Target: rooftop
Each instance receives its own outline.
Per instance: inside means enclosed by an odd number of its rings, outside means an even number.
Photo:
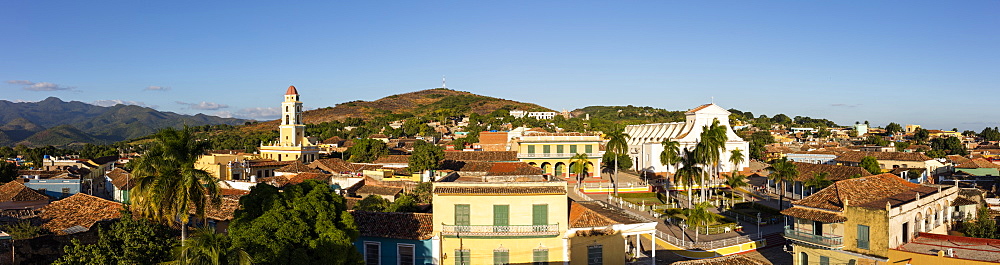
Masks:
[[[518,161],[516,151],[449,151],[444,153],[444,160],[465,161],[487,161],[491,162],[508,161]]]
[[[132,177],[129,172],[121,168],[116,168],[107,173],[107,177],[111,179],[111,183],[120,190],[128,190],[135,186],[135,182],[131,181]]]
[[[618,209],[610,208],[600,202],[592,201],[587,201],[579,202],[570,200],[570,213],[569,218],[570,228],[600,227],[618,224],[627,224],[648,223],[646,221],[635,218]]]
[[[820,164],[804,163],[798,162],[794,162],[799,173],[795,178],[795,180],[804,182],[808,180],[818,173],[823,172],[829,173],[828,180],[835,181],[847,179],[856,176],[862,177],[872,175],[868,171],[860,167],[847,166]]]
[[[566,194],[566,186],[528,186],[498,185],[496,186],[434,186],[434,194],[447,194],[462,195],[466,194],[487,195],[553,195]]]
[[[88,230],[96,223],[100,221],[117,219],[121,217],[122,204],[82,193],[78,193],[64,199],[53,202],[46,206],[40,209],[39,217],[45,222],[40,226],[58,235],[65,235]],[[76,228],[78,226],[84,229]]]
[[[794,202],[792,207],[781,212],[786,215],[812,220],[823,221],[843,220],[841,213],[846,201],[848,205],[876,209],[885,209],[887,202],[892,208],[915,200],[917,194],[924,196],[938,192],[938,188],[911,183],[890,173],[885,173],[878,175],[837,181],[832,185],[801,200]],[[794,206],[804,206],[808,208]]]
[[[1000,262],[1000,240],[943,235],[924,233],[918,233],[920,234],[909,242],[898,247],[896,250],[929,255],[938,255],[940,251],[946,251],[951,248],[954,252],[954,258],[961,259],[994,262]]]
[[[362,194],[372,194],[381,195],[394,196],[398,194],[403,192],[403,188],[401,187],[388,186],[374,185],[370,185],[366,184],[355,191],[355,193]]]
[[[985,159],[981,158],[976,158],[964,162],[954,167],[957,168],[1000,168],[1000,165],[991,162]]]
[[[287,165],[274,170],[277,172],[284,172],[297,173],[306,172],[319,173],[319,170],[308,166],[298,160],[297,160]]]
[[[289,86],[287,90],[286,91],[285,95],[298,95],[297,89],[293,86]]]
[[[0,186],[0,202],[36,201],[48,200],[49,197],[24,185],[20,179],[16,179]]]
[[[921,153],[903,152],[874,152],[852,151],[842,152],[835,160],[837,161],[850,162],[860,162],[865,156],[871,156],[879,160],[909,161],[921,162],[931,160],[931,158]]]
[[[433,237],[433,223],[432,214],[426,213],[381,212],[351,211],[351,212],[361,236],[389,238],[419,240],[427,240]]]
[[[443,162],[442,168],[463,172],[485,172],[487,176],[517,176],[542,175],[543,171],[539,168],[535,167],[523,162],[494,162],[472,161],[461,161],[447,160]]]

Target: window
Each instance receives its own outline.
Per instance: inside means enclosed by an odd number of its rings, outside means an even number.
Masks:
[[[588,154],[593,153],[593,146],[591,145],[585,145],[585,152]]]
[[[548,249],[537,249],[533,250],[533,265],[546,265],[548,262],[548,253],[549,255]]]
[[[70,192],[70,188],[62,188],[62,196],[64,197],[68,196]]]
[[[804,252],[800,252],[800,260],[799,264],[804,265],[809,265],[808,256],[808,254]]]
[[[414,265],[415,261],[414,248],[416,247],[412,244],[397,244],[397,251],[398,255],[397,265]]]
[[[471,255],[469,249],[456,249],[455,252],[454,259],[455,261],[455,265],[470,265],[470,259]]]
[[[557,145],[556,148],[556,153],[564,153],[564,145]]]
[[[533,145],[528,145],[527,148],[527,153],[531,154],[535,153],[535,146]]]
[[[48,191],[44,188],[40,188],[36,190],[39,191],[37,192],[44,194]]]
[[[364,257],[365,255],[365,265],[380,265],[380,242],[370,242],[366,241],[364,251],[365,250]]]
[[[494,218],[493,222],[494,228],[494,232],[509,232],[509,205],[493,205],[493,214]]]
[[[509,251],[506,249],[496,249],[493,253],[494,265],[508,265],[509,263]]]
[[[551,153],[551,146],[549,145],[543,145],[543,153],[547,154],[550,153]]]
[[[858,225],[857,230],[857,247],[861,249],[869,249],[869,227],[864,225]]]
[[[545,226],[548,225],[548,204],[534,204],[532,210],[532,225],[535,225],[534,231],[539,232],[546,231],[549,229]]]
[[[569,152],[573,154],[576,154],[577,152],[577,145],[570,145],[569,148]]]
[[[588,246],[587,253],[587,265],[602,265],[603,263],[602,245],[592,245]]]
[[[460,225],[469,226],[469,204],[455,204],[455,225]],[[467,227],[460,228],[459,232],[466,232],[470,229]]]
[[[825,256],[820,256],[820,265],[830,265],[830,261],[829,257]]]

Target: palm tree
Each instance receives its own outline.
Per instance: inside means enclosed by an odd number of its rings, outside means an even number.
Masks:
[[[777,184],[780,182],[781,186],[781,194],[779,198],[779,211],[783,209],[783,199],[786,187],[785,188],[786,182],[791,180],[798,175],[798,171],[796,165],[783,157],[784,158],[777,159],[772,165],[767,168],[772,172],[768,177],[770,180]]]
[[[700,165],[697,159],[697,156],[694,151],[688,149],[684,149],[684,155],[682,159],[682,166],[678,169],[676,174],[675,174],[677,181],[681,182],[687,188],[688,198],[688,208],[692,207],[693,195],[693,184],[699,180],[697,179],[704,174],[704,170]]]
[[[702,163],[709,166],[709,172],[711,180],[714,181],[718,179],[719,166],[721,162],[721,154],[724,149],[725,151],[725,145],[728,140],[726,128],[725,126],[721,126],[718,119],[714,119],[711,125],[703,126],[703,131],[700,136],[700,141],[696,146],[696,148],[700,149],[700,159]],[[702,189],[702,193],[703,199],[707,200],[708,190]]]
[[[735,195],[737,188],[746,186],[750,185],[746,181],[746,176],[743,175],[737,172],[734,172],[727,178],[726,183],[730,188],[732,193],[731,196],[731,206],[734,205]]]
[[[702,225],[706,226],[717,221],[718,216],[708,210],[712,206],[710,202],[700,202],[693,208],[683,210],[687,218],[685,222],[688,226],[692,226],[696,228],[696,235],[695,240],[697,243],[698,239],[699,229]]]
[[[737,148],[731,151],[729,161],[733,164],[733,168],[732,171],[734,172],[741,171],[740,164],[745,161],[745,157],[743,153],[742,154],[742,150]]]
[[[577,179],[577,186],[579,187],[581,183],[582,178],[584,178],[584,172],[586,168],[586,164],[589,163],[588,155],[584,153],[579,153],[572,156],[570,162],[572,166],[570,170],[572,171],[578,172]]]
[[[226,235],[217,233],[211,228],[204,227],[196,230],[190,241],[187,245],[178,248],[176,260],[166,264],[221,265],[225,264],[238,265],[247,265],[252,264],[252,259],[248,253],[241,249],[232,249],[230,241]]]
[[[614,186],[614,194],[617,196],[618,192],[616,180],[618,179],[618,159],[621,154],[625,154],[627,152],[628,146],[627,142],[630,137],[627,133],[624,132],[624,128],[619,125],[615,125],[610,131],[605,133],[605,138],[609,139],[608,140],[606,152],[612,152],[615,156],[614,176],[612,179],[612,183]]]
[[[205,150],[205,142],[195,141],[190,129],[179,130],[168,128],[155,134],[153,144],[143,156],[135,160],[133,175],[135,179],[135,185],[131,190],[134,207],[140,215],[167,224],[181,226],[183,246],[191,209],[198,218],[204,218],[206,203],[219,203],[220,197],[217,180],[206,171],[194,168],[194,163]]]
[[[828,179],[829,173],[827,172],[817,172],[809,179],[803,184],[807,187],[811,187],[811,193],[813,189],[822,189],[827,187],[833,184],[833,181]]]
[[[681,162],[681,154],[679,148],[680,145],[679,142],[668,139],[666,139],[661,142],[664,150],[660,154],[660,160],[661,164],[666,165],[673,166],[674,172],[674,181],[676,181],[677,163]],[[669,191],[667,187],[667,182],[664,182],[664,189],[667,194],[669,200]]]

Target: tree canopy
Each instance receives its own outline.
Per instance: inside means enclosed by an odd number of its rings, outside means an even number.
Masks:
[[[354,139],[354,145],[347,149],[346,153],[349,155],[348,161],[359,163],[369,163],[384,155],[388,154],[388,148],[386,144],[380,140],[375,139],[363,138],[363,139]]]
[[[440,161],[444,158],[444,151],[440,146],[434,145],[418,139],[414,145],[414,149],[408,161],[408,168],[410,172],[419,173],[428,170],[438,169]]]
[[[263,183],[255,186],[250,193],[241,198],[241,208],[235,212],[229,231],[234,247],[244,249],[257,264],[360,264],[362,257],[351,244],[360,236],[352,216],[347,212],[344,198],[334,193],[328,185],[319,181],[308,180],[300,184],[288,186],[281,192],[275,187]]]
[[[122,218],[110,225],[99,227],[97,244],[81,244],[78,240],[73,239],[71,245],[64,247],[65,254],[52,264],[153,264],[171,260],[171,250],[179,243],[169,232],[168,228],[145,219],[133,217],[128,210],[124,210]]]
[[[898,124],[893,122],[890,122],[885,128],[886,133],[887,133],[890,135],[892,135],[903,131],[902,127]]]
[[[858,165],[862,168],[863,168],[872,174],[881,174],[882,172],[881,168],[876,158],[871,156],[864,156]]]

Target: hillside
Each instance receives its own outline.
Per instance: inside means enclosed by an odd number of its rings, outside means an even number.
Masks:
[[[651,123],[674,122],[684,121],[684,111],[673,111],[650,107],[639,107],[628,105],[630,106],[590,106],[574,110],[570,113],[575,117],[581,117],[589,115],[591,119],[598,120],[610,120],[619,122],[625,124],[640,124]]]
[[[235,125],[244,124],[247,120],[217,117],[200,114],[191,116],[168,112],[162,112],[150,108],[131,105],[117,105],[109,107],[98,106],[76,101],[65,102],[53,96],[38,102],[22,102],[16,103],[0,99],[0,132],[4,132],[0,138],[0,146],[23,144],[31,146],[42,146],[46,145],[61,146],[77,143],[108,143],[145,136],[153,133],[162,128],[170,127],[179,128],[185,125],[192,126],[222,124]]]
[[[420,116],[429,115],[437,111],[449,111],[453,113],[467,115],[473,113],[484,115],[503,108],[519,109],[533,111],[551,111],[550,109],[534,104],[479,95],[468,92],[445,89],[430,89],[388,96],[374,101],[354,101],[342,103],[335,106],[306,111],[303,114],[304,123],[311,124],[334,121],[343,121],[348,118],[355,118],[368,119],[387,114],[396,114]],[[277,127],[279,121],[275,120],[244,127],[249,130],[271,130]],[[275,106],[281,102],[274,102]]]

